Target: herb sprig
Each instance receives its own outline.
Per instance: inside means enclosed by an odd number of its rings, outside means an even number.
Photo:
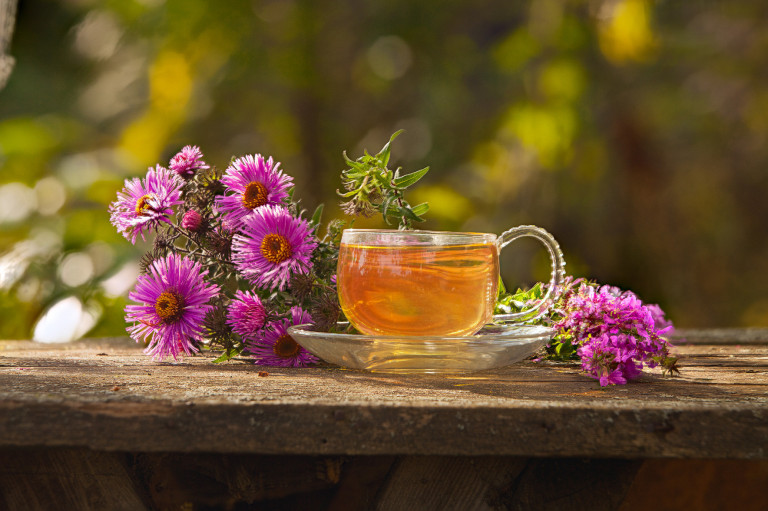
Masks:
[[[399,130],[392,135],[389,140],[377,154],[371,155],[365,150],[364,155],[353,161],[344,153],[344,158],[349,168],[342,171],[341,180],[346,192],[336,191],[340,196],[349,200],[341,204],[345,213],[351,216],[371,216],[378,211],[389,226],[391,219],[398,219],[398,229],[413,229],[413,222],[424,222],[422,216],[430,209],[426,202],[412,207],[404,197],[404,191],[417,182],[429,171],[429,167],[401,176],[401,167],[394,170],[388,168],[392,143],[403,130]]]

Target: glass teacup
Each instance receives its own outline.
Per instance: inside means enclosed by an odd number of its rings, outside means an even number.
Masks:
[[[564,260],[559,245],[547,231],[535,226],[517,226],[499,235],[485,233],[356,229],[347,229],[343,231],[338,261],[337,284],[341,307],[349,322],[361,332],[368,335],[435,336],[461,336],[473,334],[492,321],[508,321],[517,322],[533,320],[544,314],[557,299],[564,276]],[[499,255],[502,248],[520,237],[533,237],[544,244],[550,254],[552,273],[546,294],[527,309],[515,314],[493,315],[499,280]]]

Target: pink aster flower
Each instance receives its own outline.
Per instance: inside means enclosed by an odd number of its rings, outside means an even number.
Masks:
[[[145,232],[155,229],[163,222],[170,223],[169,217],[173,214],[173,207],[183,203],[180,199],[182,182],[166,169],[158,165],[155,169],[149,168],[147,175],[144,179],[135,178],[131,180],[126,180],[124,189],[117,193],[118,199],[109,206],[111,222],[123,236],[134,244],[138,236],[145,240]]]
[[[252,354],[256,364],[261,365],[291,367],[305,367],[310,364],[315,363],[319,360],[295,341],[287,332],[289,326],[303,324],[309,324],[313,322],[310,315],[298,307],[292,307],[291,312],[291,318],[277,321],[270,324],[257,335],[253,342],[248,343],[247,350]]]
[[[229,166],[220,181],[225,184],[229,194],[216,197],[216,207],[224,216],[224,222],[228,223],[234,230],[239,230],[243,223],[243,218],[258,208],[267,205],[279,205],[287,195],[287,190],[292,186],[293,178],[282,173],[279,167],[280,163],[275,163],[271,157],[265,161],[263,156],[257,154],[253,156],[247,155],[236,160]]]
[[[311,255],[317,244],[314,240],[313,232],[306,220],[292,216],[288,210],[279,206],[268,205],[259,208],[244,219],[244,223],[240,233],[235,235],[232,245],[232,259],[237,270],[252,283],[263,288],[284,290],[292,275],[297,274],[306,274],[312,266]]]
[[[202,159],[203,155],[198,146],[187,145],[170,160],[169,168],[181,177],[188,178],[192,177],[197,170],[210,168]]]
[[[238,290],[235,295],[235,299],[230,304],[227,315],[227,323],[231,326],[233,331],[244,339],[253,339],[266,324],[266,310],[259,297],[251,292],[244,292]]]
[[[668,355],[669,344],[664,335],[673,329],[672,323],[665,319],[662,309],[655,305],[645,305],[634,293],[607,286],[598,288],[582,283],[575,291],[567,293],[561,319],[554,325],[557,329],[573,336],[578,346],[577,351],[584,370],[600,382],[601,386],[624,383],[641,375],[643,366],[654,367]]]
[[[126,306],[126,322],[134,323],[126,329],[132,338],[138,341],[150,342],[145,351],[159,361],[171,355],[175,360],[182,353],[188,355],[198,350],[194,342],[203,340],[203,329],[202,324],[208,311],[213,307],[206,303],[219,292],[219,286],[207,283],[204,279],[208,272],[202,269],[200,264],[172,253],[165,258],[156,260],[149,268],[149,274],[139,276],[135,289],[129,294],[129,298],[139,304]]]

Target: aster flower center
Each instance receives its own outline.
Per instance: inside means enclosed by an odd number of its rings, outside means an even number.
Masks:
[[[167,290],[160,294],[155,303],[155,310],[158,316],[166,323],[171,323],[177,321],[180,317],[184,308],[183,298],[176,292]]]
[[[151,209],[150,201],[155,198],[154,195],[146,194],[140,197],[136,203],[135,209],[135,213],[140,216],[148,215],[147,211]]]
[[[266,260],[274,264],[277,264],[290,258],[292,254],[292,249],[290,244],[286,237],[279,234],[271,233],[264,236],[260,246],[261,253]]]
[[[267,204],[268,200],[268,190],[262,183],[253,181],[249,183],[245,188],[242,198],[242,203],[244,207],[251,210]]]
[[[296,342],[290,335],[284,334],[276,340],[273,346],[273,350],[276,355],[283,358],[291,358],[296,356],[299,352],[301,347]]]

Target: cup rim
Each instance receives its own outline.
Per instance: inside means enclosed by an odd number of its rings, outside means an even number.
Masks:
[[[350,228],[342,230],[342,242],[345,234],[356,235],[381,235],[391,237],[406,238],[410,236],[429,236],[439,239],[437,244],[456,243],[461,244],[465,244],[469,242],[475,242],[496,243],[498,238],[497,234],[478,232],[443,231],[431,230],[409,230],[387,229]],[[461,243],[457,240],[468,240]]]

